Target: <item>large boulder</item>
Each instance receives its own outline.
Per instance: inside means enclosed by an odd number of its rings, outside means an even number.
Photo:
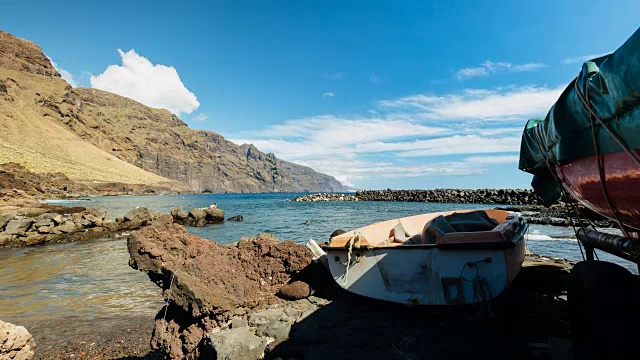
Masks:
[[[218,208],[207,208],[203,209],[206,214],[205,220],[206,218],[207,223],[220,223],[224,222],[225,214],[223,210]]]
[[[53,226],[53,222],[51,219],[43,218],[45,219],[38,220],[33,223],[33,227],[38,229],[42,227],[49,227]]]
[[[152,221],[154,217],[154,212],[144,207],[139,206],[131,210],[124,215],[124,221],[140,223],[144,223]]]
[[[289,283],[293,276],[311,263],[311,254],[304,246],[290,241],[281,241],[269,234],[261,234],[255,237],[242,238],[237,244],[222,245],[187,233],[184,227],[174,224],[146,227],[133,233],[128,242],[131,266],[147,273],[150,279],[163,289],[164,296],[169,302],[166,321],[161,315],[156,323],[152,345],[155,349],[168,349],[169,357],[195,359],[202,355],[200,350],[192,344],[198,344],[215,329],[225,328],[232,318],[245,316],[250,309],[258,309],[283,302],[275,295],[283,285]],[[288,331],[285,325],[279,324],[272,326],[263,326],[262,335],[278,337]]]
[[[174,219],[174,221],[178,222],[182,222],[187,219],[189,214],[181,207],[179,206],[171,210],[170,214]]]
[[[53,213],[44,213],[36,217],[37,221],[45,219],[49,219],[53,221],[56,225],[62,224],[64,222],[64,218],[61,214]]]
[[[14,219],[9,221],[5,226],[4,234],[13,235],[24,234],[32,224],[33,220],[29,218],[23,219]]]
[[[0,231],[2,231],[2,230],[5,226],[13,217],[14,216],[8,215],[0,215]]]
[[[82,218],[90,222],[92,226],[102,226],[105,219],[107,215],[107,210],[99,208],[89,208],[81,213]]]
[[[0,359],[14,360],[23,360],[30,359],[34,356],[36,345],[31,334],[24,327],[1,321],[0,322]]]
[[[312,295],[312,290],[308,284],[302,281],[295,281],[281,287],[278,294],[281,298],[288,300],[297,300],[306,298]]]
[[[51,229],[51,233],[58,234],[66,234],[73,233],[79,231],[83,229],[82,227],[76,224],[71,221],[68,221]]]
[[[194,208],[189,211],[187,222],[186,220],[185,226],[186,225],[191,226],[201,227],[206,225],[206,219],[207,213],[202,209],[198,208]]]

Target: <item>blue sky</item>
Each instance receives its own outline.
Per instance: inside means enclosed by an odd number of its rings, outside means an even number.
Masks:
[[[615,50],[639,27],[640,1],[486,1],[480,6],[468,1],[235,1],[210,2],[112,1],[89,4],[85,1],[8,1],[0,3],[0,29],[38,43],[74,86],[97,87],[134,98],[150,106],[169,108],[194,128],[216,131],[235,142],[251,142],[262,150],[329,174],[356,188],[529,187],[530,177],[517,170],[520,131],[529,117],[544,116],[563,88],[578,72],[584,59]]]

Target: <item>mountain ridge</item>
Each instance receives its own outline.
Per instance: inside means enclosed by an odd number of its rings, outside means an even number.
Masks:
[[[215,132],[191,129],[177,116],[167,110],[150,108],[134,100],[104,91],[91,88],[73,88],[65,82],[36,44],[0,31],[0,109],[7,113],[15,104],[17,99],[28,106],[29,110],[62,126],[71,133],[105,153],[105,157],[113,157],[135,166],[145,172],[183,184],[194,192],[284,192],[343,191],[347,189],[333,177],[316,172],[311,168],[284,161],[271,154],[265,154],[250,144],[236,145]],[[0,127],[11,121],[2,116],[0,110]]]

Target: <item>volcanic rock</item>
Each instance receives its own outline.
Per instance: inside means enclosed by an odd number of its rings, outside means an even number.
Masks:
[[[216,208],[207,208],[203,209],[206,214],[205,220],[209,223],[220,223],[224,222],[224,212],[222,209]]]
[[[240,360],[257,359],[262,358],[265,349],[267,345],[267,339],[256,336],[245,326],[240,328],[234,328],[214,333],[209,333],[208,338],[218,359],[233,360]]]
[[[308,297],[312,294],[312,290],[308,284],[304,282],[300,281],[296,281],[285,285],[280,288],[278,295],[282,298],[288,300],[296,300],[303,299]]]
[[[182,221],[186,220],[188,216],[188,213],[181,207],[177,207],[173,209],[172,209],[170,214],[171,214],[174,219]]]
[[[190,338],[189,344],[200,344],[208,332],[211,340],[218,337],[211,331],[227,326],[232,318],[241,317],[253,309],[258,309],[282,302],[275,294],[282,285],[288,283],[293,275],[311,263],[311,255],[305,247],[289,241],[280,241],[271,234],[261,234],[255,237],[242,238],[237,244],[222,245],[188,234],[183,227],[176,224],[169,224],[156,227],[147,227],[133,233],[128,242],[131,266],[147,273],[150,279],[162,288],[164,297],[168,300],[167,319],[160,317],[156,323],[151,347],[168,349],[168,357],[197,359],[203,350],[198,347],[186,349],[184,339]],[[282,334],[282,329],[270,329],[263,334]],[[213,348],[224,349],[223,342],[219,342]],[[293,316],[286,315],[290,322],[296,321]],[[231,334],[245,334],[245,332],[235,332]]]
[[[144,223],[152,221],[154,216],[150,210],[144,207],[137,207],[127,212],[124,216],[124,221],[127,221],[140,223]]]
[[[0,359],[14,360],[25,360],[30,359],[34,356],[36,345],[31,334],[24,327],[1,321],[0,322]]]
[[[18,219],[10,220],[5,226],[5,231],[4,229],[5,234],[12,235],[23,234],[29,228],[33,221],[32,219],[27,218],[25,219]]]

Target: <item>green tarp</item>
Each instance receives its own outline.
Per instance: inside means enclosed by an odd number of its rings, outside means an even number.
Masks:
[[[590,115],[575,89],[575,82],[583,95],[588,86],[588,99],[592,108],[599,116],[631,149],[640,149],[640,30],[639,29],[619,48],[613,53],[584,63],[578,76],[563,92],[544,119],[532,119],[528,121],[522,136],[519,168],[534,175],[532,185],[537,194],[548,204],[560,199],[560,185],[556,183],[546,163],[545,157],[552,168],[570,162],[574,159],[595,155]],[[596,120],[596,132],[600,147],[600,154],[623,151],[620,146]]]

